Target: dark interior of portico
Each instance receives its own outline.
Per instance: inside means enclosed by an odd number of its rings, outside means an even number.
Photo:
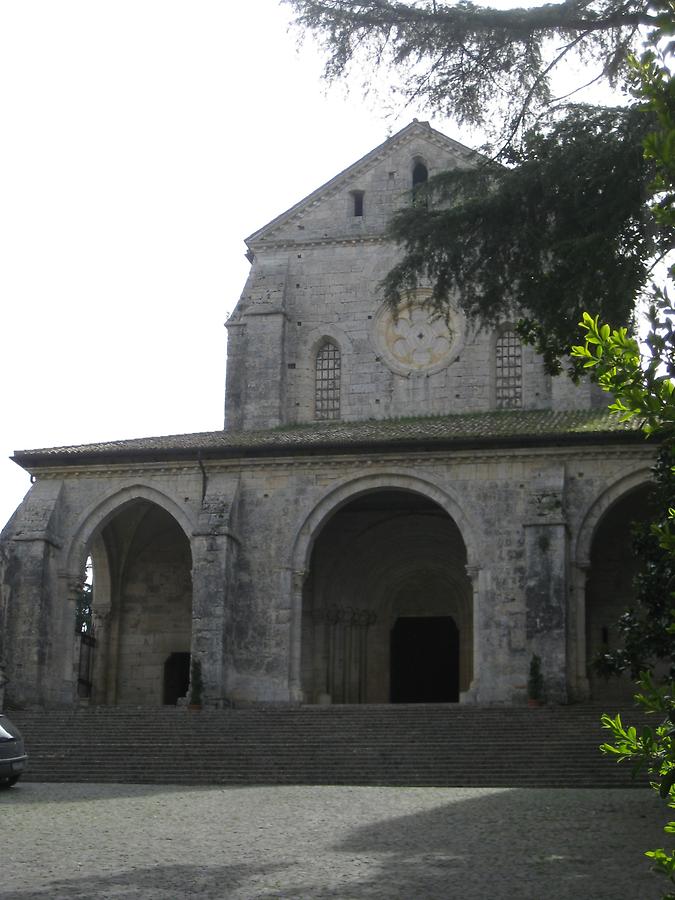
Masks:
[[[90,542],[90,553],[93,563],[93,637],[95,642],[90,701],[94,703],[146,705],[174,704],[188,692],[192,615],[191,553],[188,539],[174,518],[160,506],[145,500],[137,500],[125,505],[99,529]]]
[[[458,702],[460,692],[468,689],[472,676],[472,585],[466,573],[466,548],[456,523],[437,503],[417,492],[390,489],[364,493],[340,508],[328,520],[315,541],[304,595],[302,641],[302,673],[305,702],[323,703]]]
[[[593,538],[590,565],[586,589],[586,645],[588,672],[592,700],[606,702],[631,702],[636,687],[630,675],[605,677],[598,673],[594,663],[599,655],[622,645],[621,633],[618,626],[619,618],[628,610],[635,607],[635,591],[634,580],[641,568],[633,548],[633,529],[635,524],[649,522],[654,519],[656,506],[652,486],[646,485],[629,492],[608,508],[599,523]]]
[[[406,616],[397,619],[391,633],[391,703],[446,702],[457,702],[459,698],[459,631],[452,616],[438,617],[434,616],[422,617]]]

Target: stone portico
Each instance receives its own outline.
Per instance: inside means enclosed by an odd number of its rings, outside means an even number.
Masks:
[[[648,515],[647,489],[654,452],[637,429],[607,414],[604,396],[591,386],[548,376],[533,349],[521,345],[509,320],[490,330],[467,321],[456,308],[445,322],[428,314],[424,287],[409,298],[397,317],[382,304],[378,283],[398,257],[383,233],[390,213],[409,199],[412,181],[448,167],[476,165],[476,154],[416,121],[248,239],[251,274],[230,321],[224,431],[17,452],[14,459],[34,476],[34,485],[1,535],[0,655],[8,676],[7,701],[16,706],[57,706],[82,702],[74,606],[88,558],[93,567],[93,652],[87,703],[129,705],[174,703],[187,692],[191,659],[201,661],[205,704],[443,702],[523,704],[531,654],[540,654],[549,702],[606,698],[625,689],[589,678],[588,663],[597,650],[615,640],[614,623],[630,599],[629,521]]]

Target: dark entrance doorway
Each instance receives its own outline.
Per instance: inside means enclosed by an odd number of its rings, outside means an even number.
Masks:
[[[191,654],[187,652],[174,652],[166,660],[164,666],[163,701],[164,705],[176,705],[179,698],[183,697],[188,693],[190,672],[190,662]]]
[[[418,703],[457,702],[459,698],[459,631],[452,617],[400,617],[396,622],[391,634],[391,703]]]

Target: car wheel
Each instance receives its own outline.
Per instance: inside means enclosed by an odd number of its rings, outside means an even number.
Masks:
[[[13,786],[17,783],[21,776],[19,775],[15,775],[4,779],[0,779],[0,790],[11,788]]]

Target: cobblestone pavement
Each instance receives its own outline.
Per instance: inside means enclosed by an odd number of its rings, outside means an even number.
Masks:
[[[661,880],[651,873],[641,850],[665,844],[662,826],[667,814],[649,790],[466,789],[367,787],[172,787],[149,785],[53,784],[24,783],[0,795],[0,897],[4,900],[86,900],[93,898],[139,898],[157,900],[191,897],[237,900],[418,900],[525,898],[529,900],[654,900],[661,896]]]

